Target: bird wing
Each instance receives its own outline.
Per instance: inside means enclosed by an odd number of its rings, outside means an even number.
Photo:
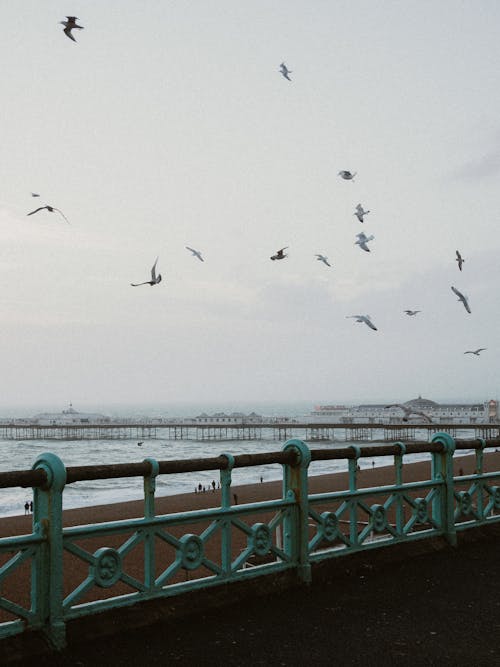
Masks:
[[[71,31],[72,27],[75,27],[73,26],[69,26],[64,29],[64,32],[71,40],[76,42],[76,39],[72,36]]]
[[[362,319],[367,325],[368,326],[372,329],[377,331],[377,327],[373,324],[369,318],[366,317]]]
[[[42,206],[34,210],[27,214],[28,216],[37,213],[38,211],[46,209],[46,206]]]
[[[469,314],[471,314],[471,310],[468,301],[464,295],[461,300],[466,310]]]
[[[197,251],[190,247],[186,246],[184,247],[194,254],[196,254]]]
[[[69,225],[70,223],[69,221],[60,209],[54,207],[54,210],[60,213],[60,214]]]
[[[459,261],[463,259],[462,258],[460,253],[457,249],[456,251],[456,254],[457,258]]]
[[[141,283],[135,284],[131,284],[131,286],[140,286],[146,284],[150,284],[150,281],[146,281]]]
[[[357,234],[357,238],[358,238],[360,243],[363,242],[364,242],[368,239],[367,238],[364,232],[360,232],[362,233]]]
[[[480,353],[479,352],[487,350],[487,348],[478,348],[476,351],[476,353]]]
[[[156,282],[156,267],[158,259],[158,256],[155,261],[151,270],[151,272],[152,280]]]
[[[451,286],[452,291],[457,295],[459,299],[463,300],[464,298],[463,294],[457,289],[453,286]]]

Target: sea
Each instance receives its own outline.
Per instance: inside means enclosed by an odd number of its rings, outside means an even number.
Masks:
[[[184,459],[217,456],[225,451],[234,454],[272,452],[280,451],[283,444],[273,439],[270,431],[264,440],[198,441],[191,440],[145,439],[139,448],[136,439],[106,440],[0,440],[0,471],[29,470],[41,454],[49,452],[58,455],[66,466],[95,465],[139,462],[150,456],[158,460]],[[242,411],[246,414],[254,411],[263,416],[285,417],[303,419],[313,407],[309,404],[279,404],[224,406],[199,406],[177,405],[167,408],[160,406],[72,406],[80,412],[98,412],[114,418],[127,417],[186,417],[205,413]],[[123,502],[143,498],[143,480],[139,477],[75,482],[66,486],[63,496],[64,509]],[[219,481],[219,471],[202,471],[202,472],[162,475],[157,478],[157,496],[194,492],[199,483],[208,488],[212,480]],[[232,482],[233,486],[281,479],[282,467],[278,464],[232,470]],[[32,489],[15,488],[0,489],[0,516],[10,516],[24,513],[24,503],[32,499]],[[310,467],[310,475],[325,474],[347,470],[347,460],[313,462]],[[24,408],[1,409],[0,417],[28,417],[49,409],[38,406],[30,409]],[[386,456],[360,460],[360,467],[391,465],[394,457]],[[364,444],[340,442],[314,442],[313,448],[344,447],[348,444]],[[429,454],[415,454],[404,458],[408,461],[428,459]],[[60,410],[51,408],[52,412]]]

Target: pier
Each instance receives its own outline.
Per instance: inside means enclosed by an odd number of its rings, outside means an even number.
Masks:
[[[264,421],[257,423],[202,423],[185,420],[163,422],[156,420],[149,422],[139,422],[117,421],[102,423],[56,424],[41,424],[21,423],[16,421],[0,424],[0,438],[20,441],[31,440],[89,440],[154,439],[208,441],[263,440],[283,441],[292,438],[299,438],[308,442],[362,442],[377,441],[392,442],[396,440],[413,441],[429,441],[436,432],[445,431],[455,438],[459,432],[468,431],[471,437],[488,439],[500,437],[500,423],[490,423],[327,423],[288,421]]]

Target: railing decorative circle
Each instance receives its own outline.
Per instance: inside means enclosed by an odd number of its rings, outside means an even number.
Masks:
[[[270,551],[272,543],[271,532],[267,524],[261,523],[257,523],[252,526],[252,533],[248,539],[250,547],[255,554],[260,556],[264,556]]]
[[[428,520],[428,510],[427,501],[423,498],[416,498],[415,503],[414,514],[416,518],[416,522],[420,524],[425,524]]]
[[[181,546],[181,561],[182,567],[186,570],[194,570],[200,566],[204,557],[204,547],[203,542],[199,536],[192,534],[187,534],[180,538]]]
[[[321,515],[321,519],[320,530],[323,538],[330,542],[332,542],[337,538],[338,534],[338,518],[335,513],[331,512],[323,512]]]
[[[372,525],[375,532],[382,532],[386,529],[387,525],[387,520],[386,511],[384,507],[380,504],[376,504],[371,506],[372,520]]]
[[[120,553],[116,549],[105,547],[101,547],[94,553],[95,563],[90,567],[91,573],[95,581],[96,585],[102,588],[107,588],[112,586],[120,579],[122,572],[122,561]]]

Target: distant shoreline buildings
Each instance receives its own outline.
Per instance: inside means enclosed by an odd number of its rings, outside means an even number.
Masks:
[[[332,423],[385,423],[392,424],[404,422],[413,424],[426,423],[426,418],[417,413],[420,412],[427,416],[433,423],[453,424],[494,423],[498,422],[498,401],[492,399],[481,403],[466,404],[460,403],[441,404],[419,396],[417,398],[400,404],[409,410],[415,410],[415,414],[410,414],[393,403],[390,408],[385,404],[364,404],[357,406],[333,405],[317,405],[311,413],[311,417],[317,422]]]
[[[68,408],[59,412],[43,412],[30,417],[13,419],[1,418],[0,423],[9,423],[46,426],[118,424],[144,424],[161,426],[170,424],[227,426],[232,425],[259,425],[283,423],[342,424],[389,424],[408,423],[415,424],[431,422],[437,424],[467,424],[496,423],[500,422],[498,401],[490,400],[480,403],[457,403],[441,404],[419,396],[415,399],[399,404],[362,404],[357,406],[339,405],[318,405],[307,415],[268,416],[252,412],[247,414],[242,412],[219,412],[208,414],[204,412],[192,417],[150,417],[146,416],[113,418],[99,413],[86,413],[75,410],[70,402]]]

